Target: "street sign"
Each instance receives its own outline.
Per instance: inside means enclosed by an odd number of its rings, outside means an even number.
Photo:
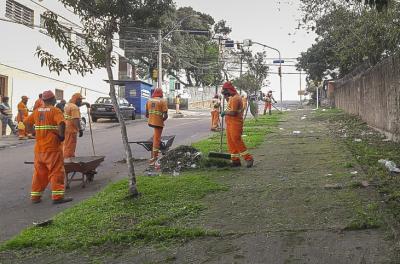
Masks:
[[[234,40],[226,40],[224,46],[228,48],[234,48]]]
[[[254,45],[253,44],[252,40],[250,39],[246,39],[243,41],[243,45],[247,47]]]
[[[306,91],[304,90],[299,90],[298,93],[299,96],[304,96],[306,93]]]
[[[284,63],[286,61],[282,60],[273,60],[273,63],[276,64]]]

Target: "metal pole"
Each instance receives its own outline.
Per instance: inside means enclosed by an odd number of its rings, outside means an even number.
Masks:
[[[240,79],[242,77],[243,67],[243,56],[241,53],[240,60]],[[242,90],[240,86],[239,89],[239,94],[241,94]]]
[[[279,65],[280,69],[280,101],[281,107],[280,105],[280,110],[283,111],[283,101],[282,86],[282,67],[281,69],[282,63],[281,54],[279,50],[277,50],[279,54],[279,56],[280,64],[279,62],[280,67]]]
[[[300,104],[302,107],[302,75],[300,70]]]
[[[161,28],[158,32],[158,77],[157,75],[158,87],[156,88],[162,88],[162,35]]]
[[[317,109],[319,109],[319,87],[318,85],[316,89],[317,97]]]

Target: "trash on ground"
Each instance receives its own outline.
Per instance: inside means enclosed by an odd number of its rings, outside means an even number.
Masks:
[[[278,128],[283,131],[284,130],[286,129],[283,128]]]
[[[341,189],[344,187],[340,184],[326,184],[324,187],[324,189],[328,189],[326,190],[332,189],[339,190],[337,189]]]
[[[247,137],[249,135],[242,135],[242,137]]]
[[[329,176],[333,176],[333,174],[327,174],[326,176],[331,177]]]
[[[198,167],[200,163],[202,154],[196,149],[190,146],[180,146],[168,152],[159,160],[162,173],[178,173],[186,169],[190,169]]]
[[[350,173],[353,175],[357,175],[358,173],[358,171],[354,171]]]
[[[323,112],[328,111],[326,109],[322,109]]]
[[[361,181],[361,186],[365,188],[369,187],[370,185],[368,181]]]
[[[305,116],[301,117],[301,120],[305,120],[307,117],[308,116]]]
[[[384,139],[381,141],[386,142],[390,142],[392,140],[388,139]]]
[[[355,139],[354,138],[354,142],[362,142],[362,139],[357,139],[359,138]]]
[[[293,134],[296,135],[300,135],[301,133],[301,131],[293,131]]]
[[[377,162],[383,165],[391,172],[393,172],[400,173],[400,169],[398,168],[397,167],[396,163],[392,161],[384,159],[381,159]]]
[[[36,227],[44,227],[49,225],[53,223],[53,219],[50,219],[46,220],[38,222],[33,222],[33,225]]]

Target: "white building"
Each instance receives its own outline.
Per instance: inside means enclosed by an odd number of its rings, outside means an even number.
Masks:
[[[49,10],[57,14],[60,22],[64,25],[66,30],[70,30],[70,38],[84,46],[83,38],[79,36],[80,20],[73,12],[65,8],[59,1],[53,0],[0,0],[0,30],[1,34],[0,49],[0,94],[10,97],[14,115],[17,111],[16,106],[23,95],[29,96],[28,108],[32,108],[38,94],[45,90],[51,90],[55,93],[58,100],[64,99],[68,101],[73,93],[80,92],[86,97],[88,102],[93,103],[100,96],[108,95],[109,87],[104,80],[108,79],[106,69],[100,69],[83,77],[74,73],[63,72],[59,75],[50,72],[46,66],[41,67],[40,61],[35,53],[38,46],[61,58],[66,59],[66,53],[49,37],[41,26],[41,16],[44,12]],[[118,80],[118,61],[114,69],[114,78]],[[123,51],[117,49],[118,54],[124,55]]]

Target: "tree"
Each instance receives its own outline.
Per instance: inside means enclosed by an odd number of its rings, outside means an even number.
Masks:
[[[128,140],[125,122],[121,114],[116,95],[112,68],[115,62],[113,55],[113,36],[121,32],[121,28],[136,27],[161,27],[161,17],[172,8],[172,0],[160,0],[156,1],[146,0],[121,0],[117,1],[99,0],[60,0],[64,5],[73,9],[76,14],[80,16],[82,24],[82,32],[80,32],[85,38],[89,51],[70,40],[63,30],[64,27],[58,22],[57,15],[51,12],[44,13],[44,25],[47,30],[49,35],[57,42],[59,46],[66,50],[69,59],[65,62],[46,51],[38,48],[37,54],[41,61],[42,65],[47,65],[50,71],[54,71],[58,73],[64,70],[69,72],[74,71],[83,75],[92,71],[97,68],[106,67],[110,86],[110,95],[120,124],[122,140],[124,146],[129,175],[129,192],[132,197],[138,196],[138,192],[134,168],[132,152]]]
[[[352,72],[375,64],[394,53],[398,52],[400,40],[400,30],[398,22],[400,18],[400,3],[392,3],[386,12],[379,12],[374,9],[368,8],[360,4],[352,4],[351,8],[344,5],[336,5],[317,19],[315,19],[315,28],[313,29],[318,36],[315,44],[300,56],[298,67],[307,71],[311,79],[320,81],[326,78],[332,78],[341,77]]]

